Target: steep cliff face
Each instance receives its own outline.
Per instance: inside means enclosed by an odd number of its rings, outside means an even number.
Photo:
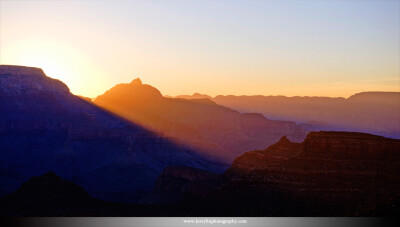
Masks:
[[[193,215],[203,216],[351,216],[375,214],[390,215],[397,210],[387,206],[395,204],[400,194],[400,178],[398,174],[400,170],[400,140],[386,138],[369,134],[345,132],[310,132],[302,143],[294,143],[284,136],[276,143],[263,150],[250,151],[236,158],[229,169],[220,175],[207,178],[185,177],[196,175],[196,170],[190,169],[182,170],[171,167],[165,170],[159,177],[153,192],[165,192],[156,194],[159,200],[169,198],[163,202],[177,203],[180,199],[180,206],[192,207]],[[169,193],[175,197],[168,197]]]
[[[62,177],[83,186],[90,194],[102,199],[130,201],[140,199],[152,188],[157,176],[167,165],[185,165],[213,171],[221,171],[224,167],[210,159],[190,149],[177,145],[166,138],[125,120],[86,101],[70,93],[66,85],[59,81],[47,77],[41,69],[16,66],[7,66],[1,65],[0,71],[0,195],[13,191],[24,181],[30,177],[40,175],[48,171],[53,171]]]
[[[307,132],[293,122],[269,120],[260,114],[243,114],[228,108],[218,105],[214,102],[206,98],[189,100],[178,98],[164,98],[157,89],[149,85],[143,84],[140,79],[136,79],[128,84],[118,84],[106,92],[95,99],[94,103],[147,128],[161,134],[172,138],[176,141],[187,146],[200,150],[204,153],[221,159],[229,163],[237,156],[248,150],[259,149],[263,148],[277,141],[281,137],[285,135],[295,141],[302,141]]]
[[[357,162],[366,161],[388,163],[400,161],[400,140],[386,138],[369,134],[352,132],[310,132],[306,138],[302,143],[294,143],[283,136],[280,141],[264,150],[252,151],[245,154],[235,159],[231,167],[227,172],[234,171],[245,172],[249,172],[256,169],[279,168],[279,166],[288,165],[287,163],[298,162],[310,163],[311,165],[305,167],[316,169],[323,166],[328,172],[329,168],[345,168],[345,164],[349,170],[354,168]],[[335,161],[339,165],[324,165],[327,164],[333,164]],[[379,168],[375,171],[381,171]],[[313,161],[316,164],[312,165]]]
[[[238,181],[247,182],[247,184],[257,184],[259,188],[272,188],[295,199],[306,201],[313,201],[325,206],[325,209],[330,209],[329,214],[346,215],[353,215],[383,204],[400,193],[400,179],[398,175],[400,168],[400,140],[386,138],[369,134],[344,132],[311,132],[302,143],[291,143],[287,138],[283,138],[277,143],[264,150],[251,151],[235,159],[231,167],[224,173],[225,177]]]

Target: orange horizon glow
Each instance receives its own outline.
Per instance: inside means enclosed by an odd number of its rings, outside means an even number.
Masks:
[[[120,83],[127,83],[139,76],[144,83],[156,87],[164,95],[176,96],[197,93],[211,95],[264,95],[346,97],[356,93],[368,91],[385,91],[400,92],[400,41],[399,2],[290,2],[236,2],[228,4],[221,1],[202,3],[188,0],[185,4],[133,1],[110,2],[64,1],[0,1],[0,64],[32,66],[42,68],[47,76],[63,81],[74,94],[94,98]]]

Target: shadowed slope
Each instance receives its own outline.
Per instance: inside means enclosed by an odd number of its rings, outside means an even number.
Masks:
[[[182,198],[180,205],[196,204],[193,215],[216,216],[343,216],[366,215],[381,211],[380,215],[389,215],[397,210],[386,206],[397,202],[393,199],[400,195],[400,179],[398,175],[400,168],[400,140],[386,138],[369,134],[345,132],[311,132],[302,143],[294,143],[284,137],[278,142],[263,150],[250,151],[236,158],[231,166],[224,174],[217,176],[206,174],[200,175],[204,171],[192,170],[187,168],[173,167],[166,168],[157,180],[156,187],[150,195],[155,200],[161,202],[170,201],[175,198]]]
[[[0,194],[8,193],[14,190],[24,181],[35,175],[40,175],[48,171],[53,171],[62,177],[83,186],[90,194],[103,199],[128,201],[141,198],[152,188],[157,176],[167,165],[185,165],[213,171],[221,171],[224,166],[190,149],[178,145],[163,137],[120,118],[70,93],[68,87],[60,81],[52,79],[46,76],[41,69],[18,66],[9,66],[1,65],[0,71]]]

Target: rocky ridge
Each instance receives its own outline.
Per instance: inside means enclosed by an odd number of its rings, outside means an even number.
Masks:
[[[304,141],[300,143],[295,143],[284,137],[274,144],[263,150],[250,151],[236,158],[229,169],[222,174],[202,181],[209,185],[203,194],[191,192],[201,190],[201,187],[196,188],[196,184],[200,185],[196,179],[191,182],[197,182],[182,192],[181,201],[184,205],[198,203],[199,212],[206,216],[211,214],[222,216],[226,215],[259,216],[350,216],[365,215],[379,207],[386,207],[393,199],[400,194],[400,179],[398,175],[400,168],[400,140],[392,139],[364,133],[340,132],[323,132],[310,132]],[[164,186],[167,181],[160,176],[159,180],[164,180]],[[175,182],[178,178],[179,174],[175,174]],[[190,185],[190,181],[186,181],[184,185]],[[392,210],[385,208],[389,214]]]
[[[209,99],[205,98],[188,100],[181,98],[164,98],[157,89],[149,85],[143,84],[138,77],[130,83],[118,84],[109,90],[95,99],[94,103],[129,120],[153,131],[158,134],[167,136],[182,144],[229,163],[237,156],[249,150],[258,149],[263,148],[277,141],[281,136],[285,135],[295,141],[300,141],[304,139],[307,132],[293,122],[287,121],[275,121],[267,119],[263,115],[254,113],[242,114],[236,111],[217,104]]]
[[[47,77],[41,69],[17,66],[0,65],[0,149],[0,196],[14,191],[23,182],[30,178],[51,171],[64,178],[80,185],[93,196],[107,200],[126,201],[134,201],[143,197],[153,186],[157,177],[166,166],[173,165],[185,165],[213,171],[221,171],[225,166],[220,163],[186,147],[177,144],[166,137],[152,132],[138,125],[128,121],[70,93],[66,85],[59,81]]]

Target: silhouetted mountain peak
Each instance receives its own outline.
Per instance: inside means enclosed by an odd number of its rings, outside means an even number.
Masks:
[[[291,141],[285,136],[281,137],[281,139],[277,142],[280,144],[284,144],[291,143]]]
[[[120,104],[124,103],[124,105],[129,104],[133,104],[139,102],[143,102],[147,100],[155,100],[162,99],[163,97],[160,91],[151,85],[143,84],[140,78],[136,78],[130,84],[124,83],[118,84],[113,87],[95,99],[94,102],[98,104],[108,106],[107,103],[112,102],[119,99]]]
[[[195,94],[188,96],[183,96],[172,98],[164,98],[159,91],[155,88],[145,84],[133,86],[130,84],[119,84],[97,98],[94,103],[130,120],[154,131],[162,135],[172,138],[180,143],[199,150],[214,157],[221,158],[230,162],[237,154],[241,154],[245,151],[255,149],[262,149],[276,141],[284,135],[295,141],[301,141],[305,138],[306,132],[299,127],[293,122],[275,121],[266,119],[262,114],[252,113],[242,114],[238,112],[217,104],[206,96],[199,94]]]
[[[174,143],[163,136],[152,132],[132,122],[127,121],[70,93],[67,86],[61,82],[47,77],[41,69],[35,68],[15,66],[0,66],[0,132],[1,136],[0,145],[0,162],[5,164],[0,172],[0,196],[12,192],[30,176],[39,175],[51,170],[65,179],[77,182],[89,193],[99,198],[116,201],[132,201],[142,198],[145,191],[149,191],[153,185],[157,176],[166,165],[186,165],[207,169],[220,168],[220,164],[203,155],[199,154],[193,150]],[[156,103],[158,97],[162,97],[158,90],[148,85],[141,85],[133,86],[128,83],[116,85],[106,93],[105,98],[114,99],[109,93],[113,93],[123,98],[135,108],[141,104]],[[53,189],[62,192],[62,186]],[[12,177],[4,171],[14,172]],[[41,186],[37,186],[38,191],[42,191]],[[46,199],[46,192],[42,195]]]
[[[138,86],[142,85],[142,82],[140,78],[139,77],[133,80],[132,81],[130,84],[134,86]]]

